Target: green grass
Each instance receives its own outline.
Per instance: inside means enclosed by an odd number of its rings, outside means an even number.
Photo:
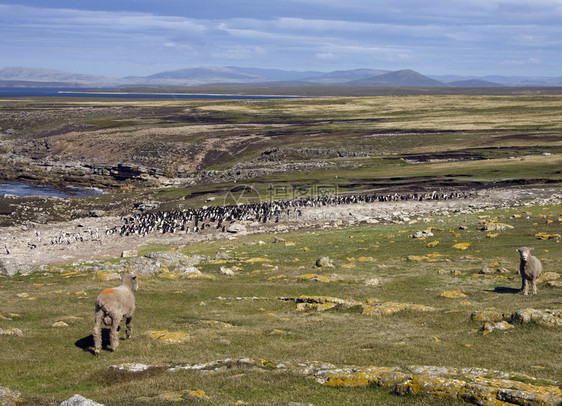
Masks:
[[[539,206],[426,219],[414,224],[393,224],[243,237],[195,244],[182,248],[185,255],[210,255],[225,251],[231,258],[225,263],[204,263],[198,266],[202,272],[216,276],[214,280],[163,279],[156,276],[140,280],[132,340],[122,341],[116,354],[105,350],[96,359],[87,350],[93,323],[93,303],[99,291],[116,283],[93,280],[91,273],[62,274],[82,268],[79,264],[59,270],[52,268],[32,275],[0,278],[1,314],[13,320],[0,319],[0,328],[21,328],[24,337],[0,336],[0,385],[20,391],[31,405],[57,404],[76,393],[106,404],[148,404],[135,399],[183,389],[204,390],[210,398],[209,404],[226,405],[242,400],[251,404],[283,405],[292,401],[316,404],[461,405],[455,400],[409,397],[403,398],[392,394],[389,387],[331,388],[285,371],[261,371],[245,368],[234,368],[211,374],[188,371],[167,372],[157,368],[136,374],[107,369],[111,365],[134,361],[156,366],[195,364],[223,359],[248,357],[276,361],[325,361],[339,365],[378,366],[434,365],[454,367],[476,367],[529,374],[540,379],[562,380],[562,371],[557,358],[560,330],[536,324],[517,325],[512,330],[481,334],[482,323],[469,320],[473,311],[493,308],[508,314],[522,308],[561,308],[560,289],[540,283],[537,297],[499,292],[519,287],[517,246],[533,246],[546,271],[560,271],[560,242],[536,239],[536,232],[559,233],[562,214],[559,206]],[[297,312],[295,303],[277,298],[319,295],[359,301],[375,298],[385,301],[422,304],[438,309],[433,312],[404,311],[384,318],[361,315],[358,307],[320,312]],[[183,331],[192,337],[184,344],[161,344],[143,334],[150,330]],[[479,223],[492,217],[515,228],[501,231],[496,238],[487,238]],[[494,262],[510,271],[502,278],[476,277],[481,267]],[[308,273],[338,275],[342,280],[328,284],[298,278]],[[320,255],[332,257],[336,267],[322,270],[313,266]],[[435,236],[422,241],[411,238],[412,233],[432,226]],[[439,295],[447,290],[460,290],[468,297],[450,300]],[[234,277],[221,276],[218,271],[220,266],[241,268]],[[435,262],[407,260],[408,256],[434,254]],[[232,328],[210,327],[207,319],[232,324]],[[364,281],[378,277],[382,286],[370,288]],[[462,252],[452,247],[459,242],[470,242],[470,247]],[[64,320],[70,327],[54,328],[52,322]],[[171,249],[175,247],[152,246],[145,251]],[[253,258],[267,258],[270,262],[248,262]],[[427,242],[438,240],[438,245],[428,249]],[[16,296],[24,291],[28,298]],[[255,297],[260,300],[237,299]]]

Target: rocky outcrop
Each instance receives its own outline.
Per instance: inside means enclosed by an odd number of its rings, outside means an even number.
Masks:
[[[28,274],[36,270],[36,267],[30,264],[20,263],[13,259],[4,258],[0,258],[0,275],[7,276],[13,276],[17,274]]]
[[[481,368],[458,368],[442,366],[425,366],[413,365],[404,367],[354,366],[349,365],[339,366],[324,362],[276,361],[261,359],[240,358],[211,361],[207,363],[167,366],[151,366],[143,365],[143,371],[152,368],[166,369],[170,372],[184,370],[201,371],[202,373],[230,371],[234,369],[257,369],[265,371],[282,371],[300,377],[313,378],[318,384],[334,387],[367,387],[373,385],[392,388],[394,394],[402,396],[423,395],[439,398],[459,399],[472,404],[489,406],[496,405],[521,405],[556,406],[562,403],[562,391],[555,381],[542,381],[525,374],[492,370]],[[109,367],[118,368],[133,373],[137,371],[136,365],[131,365],[130,369],[122,365]]]

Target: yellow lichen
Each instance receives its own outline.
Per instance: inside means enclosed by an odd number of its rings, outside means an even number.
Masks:
[[[448,298],[454,298],[467,297],[467,295],[459,291],[454,290],[452,291],[446,291],[441,293],[440,296]]]
[[[466,250],[471,244],[466,242],[464,243],[458,243],[454,245],[453,244],[453,248],[461,250]]]
[[[190,339],[190,334],[183,332],[172,332],[165,330],[159,331],[147,331],[145,334],[154,339],[160,342],[167,343],[182,343]]]
[[[250,263],[267,262],[272,262],[272,260],[267,258],[251,258],[244,261],[242,262]]]
[[[535,234],[535,237],[542,240],[547,240],[552,239],[559,240],[561,239],[561,235],[559,234],[550,234],[542,232]]]
[[[362,314],[372,316],[388,316],[400,311],[409,310],[426,312],[436,310],[433,308],[428,306],[417,304],[398,303],[392,302],[387,302],[379,304],[363,304],[362,307],[363,309]]]

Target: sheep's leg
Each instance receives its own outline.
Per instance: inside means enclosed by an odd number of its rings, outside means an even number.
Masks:
[[[126,337],[127,339],[131,338],[132,334],[132,317],[128,317],[127,319],[126,317]]]
[[[537,280],[533,278],[532,283],[533,294],[537,294],[538,293],[537,290],[537,283],[536,285]]]
[[[524,295],[528,295],[528,283],[526,278],[524,277],[522,277],[522,285],[521,289],[524,293]]]
[[[99,355],[101,348],[102,341],[101,332],[101,325],[103,317],[103,312],[100,308],[95,314],[95,317],[93,333],[94,345],[94,355],[97,356]]]
[[[114,317],[113,315],[112,320],[113,320],[110,333],[110,341],[111,343],[112,351],[116,351],[118,347],[119,343],[119,325],[121,321],[122,317]]]

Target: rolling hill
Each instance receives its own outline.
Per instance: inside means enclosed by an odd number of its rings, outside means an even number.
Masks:
[[[235,67],[199,66],[161,72],[146,76],[129,76],[122,78],[114,78],[96,75],[73,73],[49,69],[25,67],[7,67],[0,70],[0,86],[7,87],[80,87],[107,88],[125,86],[175,86],[234,85],[247,86],[260,84],[270,86],[333,86],[374,87],[493,87],[512,86],[519,87],[562,86],[562,77],[508,77],[500,76],[474,77],[465,77],[453,75],[429,77],[410,69],[392,71],[372,69],[356,69],[327,72],[307,71],[294,71],[245,67]]]

